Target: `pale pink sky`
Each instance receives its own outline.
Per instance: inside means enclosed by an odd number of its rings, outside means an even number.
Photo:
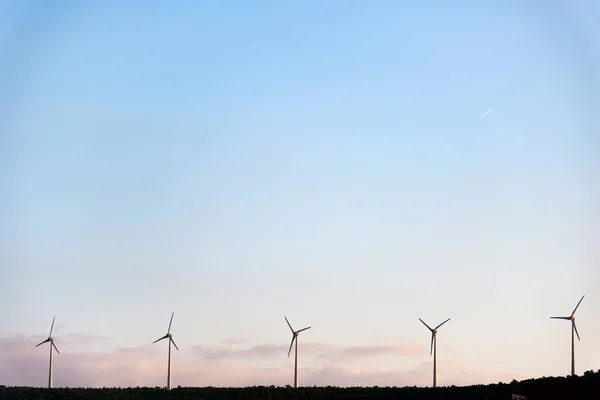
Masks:
[[[299,380],[301,385],[372,386],[426,386],[431,383],[432,371],[431,359],[422,362],[422,354],[428,350],[424,344],[406,343],[401,342],[361,346],[341,347],[307,341],[300,344],[300,357]],[[194,346],[173,354],[173,386],[227,386],[282,385],[292,384],[293,356],[285,359],[287,343],[248,344],[241,338],[224,339],[219,345],[206,347]],[[108,340],[99,336],[70,334],[61,336],[57,343],[62,354],[55,354],[54,386],[90,387],[165,386],[167,351],[166,346],[150,345],[138,347],[121,347],[111,352],[81,351],[87,346]],[[48,347],[33,348],[40,338],[11,335],[0,339],[0,384],[11,385],[46,386],[48,370]],[[514,378],[521,379],[525,378],[509,372],[512,366],[496,364],[492,362],[483,363],[475,370],[450,360],[439,358],[438,363],[439,385],[463,385],[488,382],[509,381]],[[398,359],[398,365],[411,365],[410,367],[394,369],[356,368],[358,364],[364,365],[368,358],[375,362],[381,357],[393,357]]]

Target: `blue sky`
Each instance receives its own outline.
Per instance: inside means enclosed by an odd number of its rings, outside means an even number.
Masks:
[[[171,311],[175,311],[174,330],[182,358],[204,362],[191,347],[211,348],[234,336],[249,346],[289,342],[284,315],[296,326],[313,325],[302,341],[333,346],[368,346],[391,342],[425,346],[421,357],[379,356],[335,361],[346,370],[369,374],[373,370],[393,372],[427,366],[413,384],[429,384],[428,334],[418,317],[433,325],[452,317],[439,336],[439,356],[461,371],[490,370],[468,379],[496,381],[506,375],[529,377],[569,373],[569,325],[547,319],[551,315],[568,315],[582,294],[588,295],[577,314],[582,341],[577,344],[578,371],[597,369],[600,346],[591,340],[598,328],[598,263],[600,184],[599,140],[600,124],[600,9],[591,2],[507,1],[493,5],[472,2],[324,1],[117,2],[0,1],[0,6],[0,117],[0,264],[3,270],[0,331],[27,340],[45,333],[56,314],[58,335],[98,335],[109,339],[72,347],[71,352],[110,352],[119,346],[143,346],[164,334]],[[282,367],[291,374],[292,359],[281,358],[240,360],[248,368]],[[319,372],[325,361],[306,357],[305,366]],[[440,370],[439,384],[461,383],[459,377],[445,380]]]

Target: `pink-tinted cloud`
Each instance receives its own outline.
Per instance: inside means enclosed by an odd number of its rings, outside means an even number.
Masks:
[[[110,339],[106,337],[97,335],[87,334],[62,334],[59,339],[56,340],[56,345],[60,351],[71,350],[83,345],[93,344],[110,341]],[[36,335],[31,337],[32,340],[36,342],[36,344],[46,340],[47,336]],[[25,339],[25,337],[16,335],[12,335],[12,337]]]
[[[289,344],[262,344],[251,347],[239,349],[234,349],[230,347],[222,346],[211,346],[207,347],[201,346],[195,346],[191,349],[194,354],[202,359],[211,360],[237,359],[276,358],[286,355],[289,349]],[[302,352],[306,355],[322,353],[330,348],[330,346],[322,343],[302,343]]]
[[[320,359],[338,362],[347,362],[355,359],[388,355],[411,357],[420,357],[426,354],[427,348],[421,344],[403,343],[395,343],[383,345],[372,345],[341,347],[332,346],[328,344],[320,343],[309,343],[301,343],[301,351],[304,356],[314,355]],[[223,361],[229,359],[257,359],[278,358],[288,353],[289,349],[289,344],[282,344],[264,344],[258,345],[248,348],[238,348],[234,349],[230,346],[196,346],[192,348],[192,352],[197,356],[206,360],[216,360]]]
[[[84,344],[91,344],[111,340],[108,338],[103,336],[88,334],[67,334],[65,335],[61,335],[61,340],[74,343],[79,345]]]
[[[221,344],[229,346],[233,346],[247,343],[248,341],[247,339],[235,337],[230,337],[232,338],[226,338],[221,341]]]
[[[99,352],[79,352],[65,351],[55,356],[54,386],[90,387],[164,386],[166,378],[166,354],[154,345],[131,348],[118,348],[109,353]],[[260,368],[253,366],[251,358],[244,364],[218,361],[196,357],[188,357],[184,351],[173,354],[173,386],[239,386],[262,385],[285,385],[291,383],[293,370],[289,361],[277,368]],[[426,362],[404,370],[365,370],[350,365],[339,366],[323,358],[321,367],[299,368],[299,381],[303,385],[368,386],[396,386],[429,385],[431,380],[431,361]],[[0,384],[11,385],[42,386],[46,384],[48,369],[48,346],[34,347],[36,343],[34,339],[14,336],[0,339]],[[439,385],[483,383],[524,378],[499,371],[492,365],[479,365],[473,369],[469,369],[452,361],[438,360]],[[252,347],[245,350],[249,354],[271,354],[276,350],[286,349],[284,345],[265,345]],[[331,349],[326,345],[321,345],[322,350]]]
[[[398,355],[412,357],[419,357],[426,353],[426,347],[420,344],[400,343],[394,343],[387,345],[356,346],[347,347],[340,350],[339,356],[343,358],[354,358],[369,357],[383,355]]]

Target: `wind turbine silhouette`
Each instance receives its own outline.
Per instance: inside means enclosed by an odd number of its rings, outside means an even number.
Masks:
[[[433,329],[426,324],[423,320],[419,318],[420,321],[432,332],[431,341],[430,356],[433,352],[433,388],[437,387],[437,368],[436,364],[437,352],[437,333],[439,328],[451,319],[449,318],[443,322]]]
[[[577,330],[575,322],[575,317],[574,315],[576,311],[581,303],[585,295],[584,295],[577,304],[571,315],[568,317],[549,317],[552,319],[557,319],[570,320],[572,325],[571,349],[571,376],[575,376],[575,343],[574,338],[576,334],[579,341],[580,341],[580,337]]]
[[[48,338],[35,346],[36,347],[37,347],[45,343],[50,342],[50,348],[49,367],[48,388],[52,388],[53,372],[53,350],[56,350],[57,353],[60,354],[54,342],[54,338],[52,336],[52,332],[55,320],[54,316],[52,323]]]
[[[169,324],[168,331],[165,336],[162,337],[153,342],[153,344],[158,342],[164,339],[169,339],[168,360],[168,364],[167,385],[167,390],[171,390],[171,343],[179,352],[179,350],[173,339],[173,335],[170,332],[172,322],[174,314],[172,311],[172,315]]]
[[[297,338],[300,332],[307,330],[311,328],[310,326],[299,330],[295,332],[288,320],[284,315],[284,317],[293,335],[288,353],[288,358],[290,354],[295,341],[295,355],[294,378],[294,388],[297,388],[297,377],[298,357],[298,342]]]

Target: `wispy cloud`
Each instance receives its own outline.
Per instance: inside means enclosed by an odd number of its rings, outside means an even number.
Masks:
[[[102,336],[90,334],[80,333],[78,334],[66,334],[60,335],[59,341],[57,339],[56,345],[61,352],[68,349],[74,349],[80,346],[85,345],[95,344],[103,342],[109,342],[110,338]],[[30,339],[38,343],[39,343],[47,338],[47,336],[38,335],[34,335],[29,338],[22,336],[12,336],[15,338],[20,338],[23,340]]]
[[[164,386],[166,378],[166,355],[155,346],[147,345],[142,347],[118,348],[111,352],[63,352],[55,357],[54,381],[56,386],[81,387],[101,387]],[[260,368],[253,366],[251,360],[244,364],[224,362],[229,356],[210,359],[199,357],[187,358],[184,351],[173,357],[173,384],[183,386],[239,386],[262,385],[285,385],[291,383],[292,371],[289,362],[275,368]],[[357,368],[351,365],[339,366],[323,358],[320,367],[299,368],[300,383],[304,385],[369,386],[387,386],[428,385],[431,379],[431,361],[427,361],[405,370],[377,370]],[[45,386],[48,369],[47,352],[34,347],[35,341],[29,338],[14,336],[0,339],[0,383],[10,385]],[[500,371],[497,366],[483,364],[472,370],[449,360],[438,360],[438,365],[440,384],[467,384],[506,381],[525,378]],[[269,356],[281,350],[288,351],[284,344],[254,346],[233,354],[239,357]],[[379,348],[370,350],[357,346],[340,350],[352,357],[375,353],[379,354],[388,350]],[[328,351],[333,348],[325,344],[314,344],[304,343],[303,351]],[[205,355],[204,348],[196,347],[194,351]],[[225,350],[211,350],[219,353]]]
[[[405,343],[395,342],[397,343],[341,347],[322,343],[309,342],[300,344],[302,355],[307,357],[314,356],[319,359],[339,363],[349,362],[353,360],[389,355],[411,357],[421,357],[427,353],[427,347],[421,344]],[[278,344],[262,344],[247,348],[233,348],[229,346],[195,346],[190,350],[198,357],[205,360],[220,361],[237,359],[241,360],[262,359],[274,359],[286,357],[289,349],[289,343],[280,343]]]
[[[247,343],[248,341],[247,339],[236,337],[229,337],[231,338],[226,338],[222,340],[221,339],[221,344],[229,346],[233,346]]]
[[[79,345],[84,344],[91,344],[111,340],[107,337],[97,335],[87,334],[66,334],[61,336],[61,340],[74,343]]]
[[[191,349],[194,354],[202,359],[211,360],[241,359],[270,358],[279,358],[286,355],[289,348],[289,344],[262,344],[251,347],[240,349],[232,349],[231,347],[219,346],[195,346]],[[303,354],[313,354],[325,351],[331,346],[320,343],[302,343],[302,350]]]
[[[339,352],[339,356],[346,358],[355,358],[370,357],[384,355],[398,355],[412,357],[419,357],[426,353],[426,347],[422,345],[403,343],[394,343],[387,345],[356,346],[342,348]]]

